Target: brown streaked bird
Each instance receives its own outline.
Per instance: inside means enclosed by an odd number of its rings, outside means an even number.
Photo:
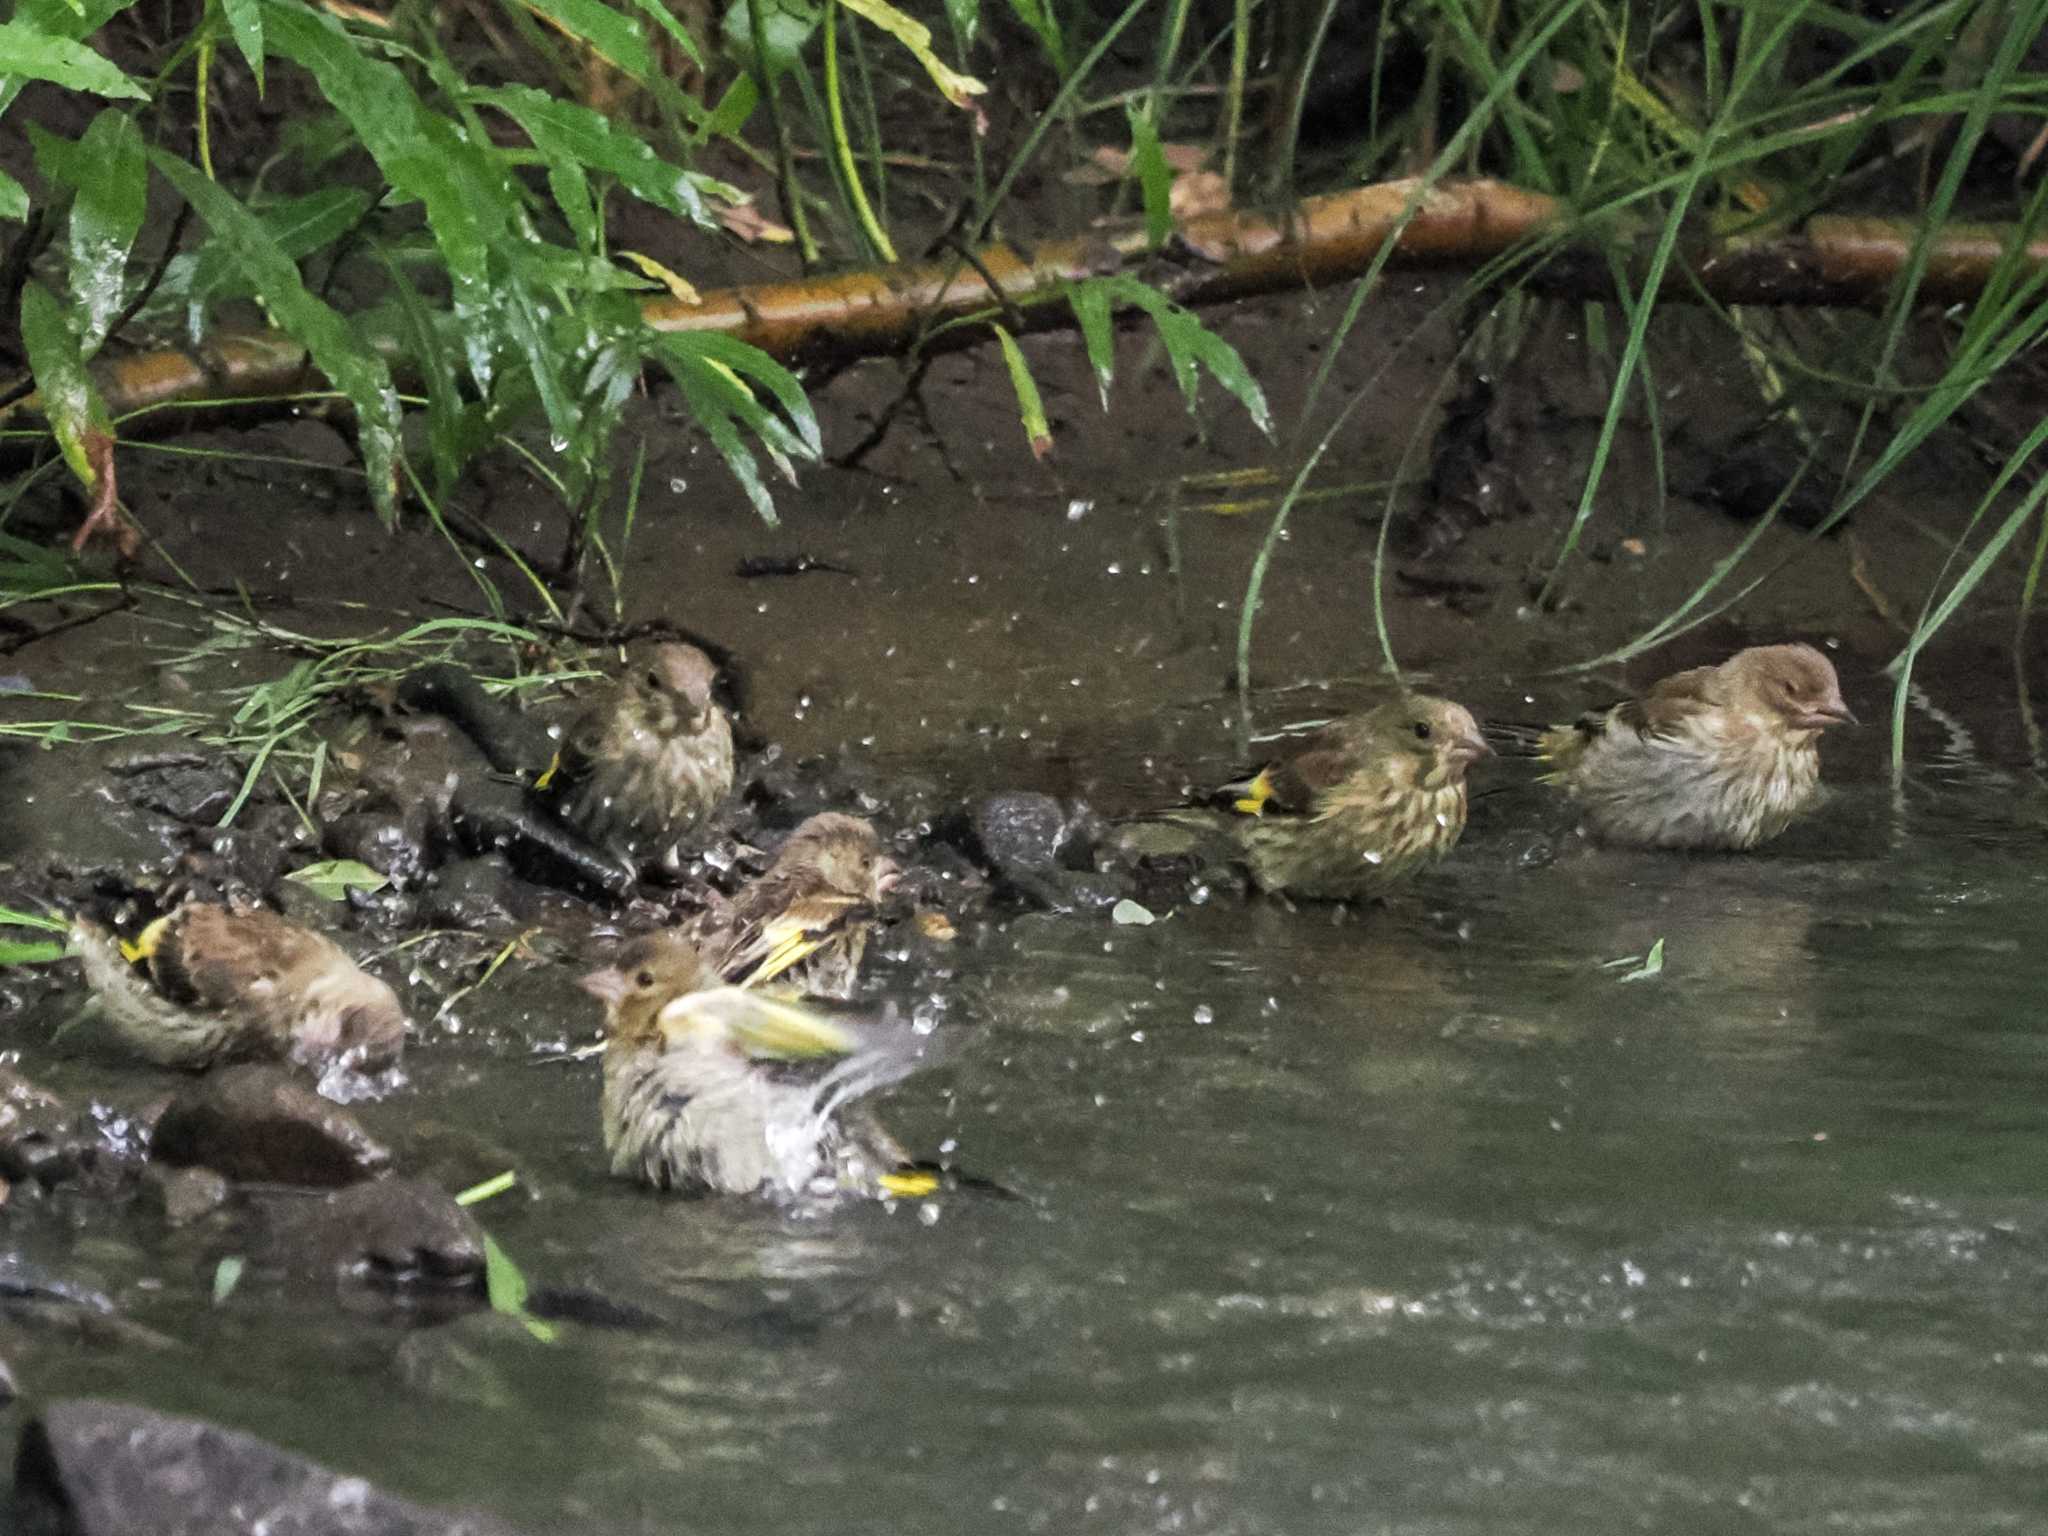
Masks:
[[[555,795],[561,816],[598,846],[634,868],[681,869],[688,839],[732,789],[734,754],[730,720],[713,695],[717,667],[699,647],[667,641],[638,656],[625,675],[602,690],[570,726],[556,761],[535,787]]]
[[[937,1176],[916,1167],[857,1100],[925,1066],[929,1042],[900,1022],[843,1020],[757,992],[725,985],[689,937],[670,929],[632,941],[613,964],[584,976],[581,986],[606,1005],[607,1040],[604,1053],[603,1128],[611,1172],[661,1189],[692,1193],[756,1194],[783,1199],[858,1194],[881,1198],[922,1196],[940,1187]]]
[[[1745,648],[1720,665],[1683,670],[1658,682],[1645,695],[1544,733],[1538,753],[1553,766],[1544,780],[1560,785],[1580,809],[1583,829],[1598,840],[1619,845],[1691,850],[1748,850],[1777,836],[1814,803],[1819,792],[1818,736],[1831,725],[1856,722],[1841,693],[1836,670],[1824,654],[1807,644]]]
[[[1237,789],[1238,838],[1254,883],[1263,891],[1295,897],[1345,901],[1371,899],[1452,850],[1462,833],[1467,817],[1466,773],[1471,763],[1490,752],[1472,715],[1460,705],[1428,695],[1409,694],[1328,724]]]
[[[73,942],[98,1005],[119,1038],[137,1054],[159,1065],[196,1068],[236,1059],[288,1059],[318,1071],[337,1065],[373,1073],[395,1064],[402,1050],[408,1021],[390,986],[364,971],[333,941],[269,911],[190,902],[152,923],[130,944],[83,916],[73,921]]]
[[[884,852],[876,829],[865,819],[829,811],[811,817],[799,825],[779,849],[772,864],[725,905],[706,913],[693,931],[722,979],[751,987],[776,982],[789,991],[817,998],[846,1000],[854,996],[861,962],[881,904],[900,879],[900,866]]]

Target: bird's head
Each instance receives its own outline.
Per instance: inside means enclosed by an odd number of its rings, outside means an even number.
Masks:
[[[638,677],[639,684],[657,696],[672,700],[678,715],[700,726],[713,707],[716,666],[705,652],[693,645],[680,642],[665,642],[654,647],[644,658]]]
[[[901,877],[901,866],[883,852],[879,834],[867,820],[840,813],[828,812],[812,816],[798,826],[778,852],[770,873],[810,870],[833,891],[865,901],[878,903],[894,890]]]
[[[611,964],[580,977],[580,988],[605,1003],[608,1033],[614,1041],[639,1042],[661,1036],[659,1017],[665,1005],[677,998],[720,982],[690,939],[671,929],[642,936],[629,943]]]
[[[1418,764],[1418,777],[1424,788],[1435,789],[1461,784],[1471,763],[1491,753],[1472,714],[1460,705],[1438,697],[1415,694],[1382,706],[1375,712],[1377,728],[1388,750],[1408,756]]]
[[[1856,724],[1856,718],[1843,699],[1835,667],[1822,652],[1806,644],[1785,644],[1745,649],[1729,659],[1721,669],[1730,702],[1745,711],[1778,721],[1784,730],[1817,732],[1837,724]]]

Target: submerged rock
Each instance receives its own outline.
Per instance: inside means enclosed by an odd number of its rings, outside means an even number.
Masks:
[[[91,1113],[76,1115],[57,1097],[8,1068],[0,1067],[0,1178],[12,1184],[31,1184],[43,1188],[82,1178],[107,1193],[133,1173],[136,1150],[108,1132],[126,1132],[127,1121],[107,1113],[105,1125]]]
[[[424,915],[430,924],[469,931],[517,925],[523,903],[509,862],[500,854],[460,859],[442,868],[424,895]]]
[[[141,1190],[141,1201],[171,1227],[185,1226],[209,1214],[227,1202],[231,1192],[227,1179],[213,1169],[200,1167],[171,1167],[154,1163],[144,1171]]]
[[[431,1509],[388,1495],[359,1477],[346,1476],[245,1433],[132,1405],[91,1398],[53,1403],[24,1429],[16,1464],[13,1520],[7,1527],[23,1536],[232,1536],[264,1531],[269,1536],[511,1536],[512,1527],[481,1513]]]
[[[1096,852],[1107,831],[1101,818],[1084,804],[1065,805],[1048,794],[1010,790],[986,796],[968,809],[966,843],[969,851],[1010,892],[1040,906],[1056,910],[1109,905],[1130,892],[1129,880],[1119,870],[1100,867]]]
[[[409,818],[394,812],[360,811],[343,815],[326,825],[322,835],[323,850],[334,858],[355,860],[405,886],[417,882],[432,865],[426,833]]]
[[[268,1237],[276,1258],[289,1270],[309,1278],[365,1281],[384,1289],[403,1292],[482,1293],[486,1261],[483,1230],[469,1212],[438,1187],[418,1180],[388,1179],[353,1185],[317,1200],[275,1207]]]
[[[219,1069],[177,1093],[157,1121],[151,1152],[158,1161],[178,1166],[204,1166],[236,1181],[321,1186],[345,1185],[373,1177],[390,1166],[390,1153],[346,1111],[318,1095],[283,1068],[265,1063]]]

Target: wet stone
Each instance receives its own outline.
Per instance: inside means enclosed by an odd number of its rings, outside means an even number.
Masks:
[[[235,799],[242,777],[222,758],[196,751],[130,755],[109,763],[109,770],[121,784],[130,804],[160,813],[182,822],[211,826],[217,823]]]
[[[0,1068],[0,1175],[14,1182],[34,1178],[48,1182],[70,1156],[71,1116],[60,1099],[7,1068]]]
[[[185,1226],[209,1214],[226,1203],[230,1194],[229,1182],[219,1173],[209,1168],[191,1167],[175,1168],[157,1164],[146,1169],[142,1179],[141,1196],[143,1203],[171,1227]]]
[[[397,1499],[358,1477],[341,1474],[240,1431],[116,1402],[74,1398],[52,1404],[24,1429],[16,1462],[13,1520],[6,1527],[25,1536],[213,1536],[226,1532],[267,1532],[274,1536],[510,1536],[511,1528],[481,1513],[438,1510]]]
[[[471,931],[518,924],[520,899],[517,883],[507,860],[497,855],[461,859],[441,869],[423,897],[423,913],[428,924]]]
[[[997,873],[1008,878],[1048,872],[1057,868],[1068,819],[1059,802],[1049,795],[1029,792],[1003,792],[984,797],[972,806],[969,821],[979,853]]]
[[[155,1159],[174,1166],[205,1166],[235,1181],[336,1187],[369,1178],[389,1167],[390,1155],[349,1113],[317,1095],[280,1066],[253,1064],[219,1069],[176,1094],[157,1122],[151,1151]]]
[[[363,811],[344,815],[327,825],[322,836],[323,851],[335,858],[356,860],[401,884],[412,884],[421,879],[432,863],[426,837],[411,824],[411,819],[392,812]]]
[[[476,1220],[439,1187],[421,1180],[387,1179],[355,1185],[313,1201],[290,1201],[272,1207],[267,1238],[274,1259],[290,1271],[310,1278],[362,1281],[393,1292],[482,1292],[485,1267],[484,1235]]]

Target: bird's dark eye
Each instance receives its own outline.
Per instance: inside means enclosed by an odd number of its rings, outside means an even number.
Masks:
[[[650,671],[645,676],[644,680],[648,687],[657,691],[665,689],[665,682],[662,676],[657,672]]]
[[[636,976],[636,985],[642,988],[650,987],[655,979],[653,973],[647,970],[643,970]]]
[[[1432,737],[1432,726],[1426,721],[1416,721],[1413,726],[1414,733],[1418,740],[1427,741]]]

